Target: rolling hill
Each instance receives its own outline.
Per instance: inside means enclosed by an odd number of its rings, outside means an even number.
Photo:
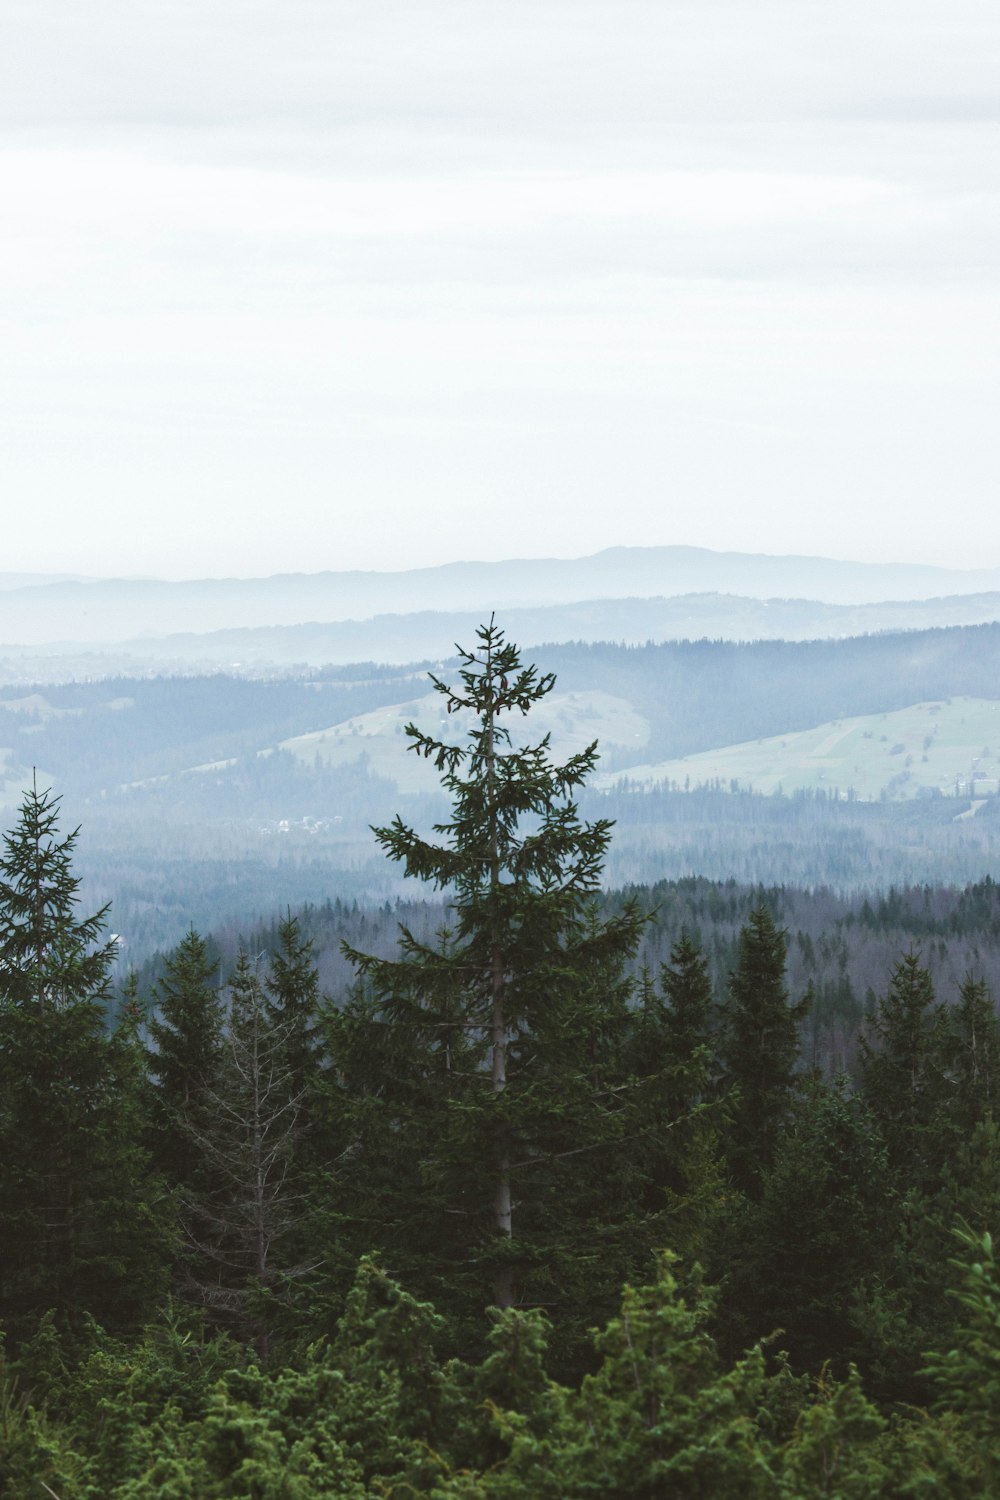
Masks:
[[[362,757],[373,775],[390,780],[401,793],[433,792],[440,780],[433,767],[408,752],[409,741],[403,729],[408,722],[450,744],[464,744],[472,723],[465,710],[447,716],[442,695],[432,692],[421,697],[356,716],[344,722],[282,741],[279,747],[306,765],[346,766]],[[607,749],[634,751],[648,744],[651,725],[627,699],[598,690],[552,694],[533,709],[530,721],[516,721],[508,726],[515,743],[551,735],[554,755],[561,760],[582,750],[596,740]]]
[[[809,729],[735,744],[653,764],[639,764],[597,778],[596,785],[606,787],[627,782],[638,788],[669,784],[677,786],[718,783],[764,793],[835,792],[841,799],[895,799],[938,794],[975,799],[1000,791],[1000,701],[961,697],[944,701],[916,703],[904,709],[825,722]]]
[[[576,603],[506,609],[502,614],[508,634],[531,650],[543,643],[608,642],[630,645],[704,639],[734,641],[801,641],[994,622],[1000,618],[1000,593],[970,594],[923,600],[847,605],[788,598],[757,599],[730,594],[708,593],[671,597],[592,600]],[[417,613],[376,615],[372,619],[180,633],[88,648],[87,662],[62,661],[71,676],[94,668],[94,658],[113,660],[118,669],[203,670],[221,667],[244,672],[369,661],[400,665],[422,656],[434,660],[458,641],[472,638],[481,614],[471,611],[422,611]],[[47,675],[60,668],[60,657],[47,653],[35,662],[34,671]]]
[[[512,726],[532,739],[549,732],[559,758],[598,740],[601,772],[583,797],[584,816],[616,819],[607,877],[613,883],[686,875],[833,885],[839,889],[904,881],[980,879],[1000,864],[1000,797],[993,795],[1000,770],[1000,623],[822,641],[672,642],[652,645],[556,644],[529,656],[558,677],[557,689],[540,711]],[[402,891],[399,874],[382,859],[370,830],[400,814],[425,830],[447,814],[434,766],[407,753],[406,722],[457,740],[468,727],[428,690],[427,667],[364,664],[258,678],[231,674],[110,677],[0,689],[0,798],[12,812],[34,767],[62,795],[70,827],[80,822],[85,902],[114,901],[116,927],[147,946],[175,940],[189,924],[326,898],[391,900]],[[450,680],[455,664],[445,662],[437,674]]]

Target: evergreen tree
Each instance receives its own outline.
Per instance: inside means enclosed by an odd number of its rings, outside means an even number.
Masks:
[[[854,1326],[855,1304],[863,1298],[865,1283],[883,1263],[886,1238],[896,1228],[895,1207],[882,1139],[863,1101],[839,1079],[829,1086],[813,1078],[803,1087],[778,1142],[773,1163],[763,1175],[759,1200],[745,1208],[727,1242],[717,1249],[720,1274],[724,1279],[720,1324],[725,1348],[736,1350],[780,1327],[783,1345],[798,1368],[818,1372],[826,1361],[846,1375],[849,1361],[861,1362],[868,1353],[865,1336]]]
[[[960,1221],[953,1232],[961,1247],[961,1254],[950,1262],[959,1275],[951,1293],[961,1308],[958,1327],[946,1346],[928,1357],[926,1372],[936,1381],[942,1408],[960,1413],[967,1421],[975,1453],[977,1483],[965,1492],[994,1496],[1000,1485],[1000,1272],[991,1233],[973,1231],[968,1224]]]
[[[14,1335],[23,1336],[46,1309],[53,1309],[63,1322],[78,1323],[87,1312],[117,1327],[133,1325],[159,1290],[170,1240],[162,1184],[151,1174],[143,1142],[145,1115],[133,1017],[126,1016],[116,1035],[107,1034],[110,969],[116,945],[103,939],[103,912],[80,920],[74,910],[79,879],[71,872],[75,834],[58,838],[58,800],[32,786],[0,858],[0,1284],[0,1316]]]
[[[271,953],[265,991],[265,1009],[270,1022],[281,1029],[285,1039],[285,1050],[293,1091],[306,1095],[314,1085],[319,1064],[319,1032],[316,1025],[320,1003],[318,971],[314,960],[312,942],[302,934],[299,921],[288,911],[278,926],[278,947]]]
[[[450,820],[434,828],[443,842],[430,842],[400,820],[375,831],[381,847],[407,872],[448,892],[450,926],[434,947],[401,930],[401,957],[392,962],[347,949],[368,987],[354,1002],[333,1045],[333,1062],[350,1091],[343,1126],[354,1135],[352,1171],[371,1182],[380,1152],[391,1149],[399,1190],[370,1205],[380,1243],[413,1243],[423,1225],[431,1232],[445,1286],[470,1278],[483,1301],[487,1276],[500,1307],[526,1295],[534,1267],[547,1267],[550,1281],[560,1224],[544,1223],[540,1205],[558,1212],[556,1184],[572,1166],[576,1182],[600,1172],[608,1226],[616,1215],[612,1158],[600,1155],[621,1141],[624,1117],[609,1076],[621,1054],[621,1043],[606,1044],[627,1009],[608,982],[635,947],[644,920],[633,905],[602,926],[591,913],[610,836],[609,822],[582,823],[573,796],[597,762],[596,744],[557,764],[551,757],[548,736],[527,747],[515,745],[504,721],[526,714],[552,691],[555,678],[526,665],[493,622],[479,629],[477,650],[463,651],[458,687],[432,678],[448,716],[458,711],[472,721],[467,741],[429,735],[409,724],[410,749],[433,762],[453,803]]]
[[[713,1029],[714,998],[706,957],[685,930],[671,948],[669,964],[661,966],[661,983],[667,1006],[663,1019],[663,1040],[664,1060],[674,1073],[673,1093],[680,1111],[692,1109],[708,1095],[712,1068],[711,1044]]]
[[[0,870],[0,1003],[21,1007],[32,1005],[38,1012],[65,1007],[76,1000],[104,1000],[107,995],[110,969],[116,950],[114,940],[104,937],[108,906],[86,918],[77,913],[79,878],[73,872],[72,860],[80,828],[59,839],[59,800],[49,789],[38,791],[36,778],[25,794],[16,827],[4,836]]]
[[[715,1059],[712,1034],[714,998],[705,955],[685,931],[671,947],[670,963],[661,965],[658,991],[647,972],[642,975],[637,1005],[630,1013],[627,1071],[635,1080],[627,1096],[637,1139],[629,1151],[631,1170],[630,1190],[643,1202],[659,1227],[659,1244],[667,1243],[691,1264],[705,1255],[707,1232],[722,1193],[723,1182],[719,1155],[718,1108],[712,1096]]]
[[[728,1005],[724,1009],[721,1043],[724,1086],[732,1097],[727,1156],[736,1184],[753,1197],[759,1192],[761,1179],[773,1161],[781,1131],[795,1092],[795,1071],[800,1049],[799,1026],[808,1009],[808,999],[790,1005],[785,977],[787,935],[778,929],[767,907],[757,907],[740,931],[737,964],[730,976]]]
[[[933,1180],[942,1156],[937,1127],[944,1099],[947,1052],[945,1010],[936,1002],[930,972],[921,965],[919,952],[910,951],[895,964],[886,995],[880,999],[869,1024],[869,1034],[861,1038],[862,1089],[885,1137],[891,1166],[900,1173],[907,1186],[922,1186]]]
[[[960,986],[958,1003],[946,1012],[949,1090],[946,1111],[948,1121],[962,1138],[988,1116],[996,1117],[1000,1103],[1000,1029],[995,1004],[985,981],[969,973]]]
[[[217,980],[217,969],[200,934],[191,929],[167,960],[165,973],[156,987],[158,1016],[149,1025],[155,1048],[150,1058],[150,1069],[156,1079],[156,1158],[171,1184],[187,1195],[204,1190],[204,1157],[195,1144],[195,1135],[205,1127],[211,1089],[216,1082],[221,1059],[223,1010]]]

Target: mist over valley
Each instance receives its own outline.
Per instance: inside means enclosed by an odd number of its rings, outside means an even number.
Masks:
[[[522,727],[530,739],[549,734],[555,755],[566,756],[597,740],[601,763],[582,795],[587,814],[617,820],[604,878],[609,886],[693,876],[858,890],[929,881],[962,884],[990,873],[998,850],[1000,594],[979,591],[988,574],[711,553],[687,548],[617,549],[572,563],[458,565],[410,573],[184,583],[30,581],[0,590],[0,619],[22,622],[8,633],[39,640],[0,653],[0,794],[11,815],[32,772],[64,798],[68,815],[81,822],[86,890],[113,904],[116,925],[136,958],[176,940],[192,921],[266,920],[276,909],[331,897],[376,902],[405,896],[408,886],[379,856],[369,829],[400,812],[427,828],[447,810],[434,769],[408,752],[410,723],[460,745],[471,728],[466,714],[446,715],[427,675],[454,672],[454,642],[468,642],[493,605],[383,614],[380,607],[475,596],[485,580],[512,603],[496,617],[541,669],[556,673],[556,690]],[[146,613],[158,622],[225,620],[227,629],[99,642],[96,621],[116,630]],[[66,611],[88,598],[84,638],[58,640]],[[710,593],[641,596],[666,580],[711,585]],[[963,592],[920,598],[921,586],[957,586]],[[826,597],[801,598],[803,582],[826,587]],[[569,603],[559,598],[589,585],[593,594]],[[337,601],[360,618],[336,619]],[[325,624],[301,617],[324,606]]]

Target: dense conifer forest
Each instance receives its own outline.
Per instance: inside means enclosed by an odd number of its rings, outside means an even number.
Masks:
[[[553,689],[553,675],[526,664],[492,623],[438,689],[447,709],[471,712],[475,728],[462,746],[410,729],[410,747],[440,774],[444,807],[427,837],[399,816],[375,830],[382,856],[421,885],[409,905],[317,904],[243,931],[192,930],[165,956],[128,972],[110,935],[114,914],[82,904],[70,814],[41,782],[29,790],[0,855],[0,1488],[12,1500],[304,1500],[308,1497],[811,1497],[983,1496],[1000,1487],[1000,1275],[993,1244],[1000,1201],[1000,1027],[990,987],[1000,941],[1000,889],[924,887],[861,897],[698,879],[604,892],[618,808],[585,800],[595,747],[556,762],[545,739],[515,746],[506,732]]]

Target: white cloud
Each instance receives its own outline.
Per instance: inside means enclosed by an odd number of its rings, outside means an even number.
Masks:
[[[105,0],[99,8],[38,0],[13,6],[0,65],[0,397],[6,417],[0,481],[11,501],[5,566],[192,573],[439,560],[457,553],[576,552],[618,541],[665,541],[978,563],[999,474],[996,438],[1000,123],[992,102],[1000,17],[980,0],[871,0],[832,7],[772,0],[750,8],[731,0],[430,0],[402,3]],[[960,506],[968,525],[941,528]]]

